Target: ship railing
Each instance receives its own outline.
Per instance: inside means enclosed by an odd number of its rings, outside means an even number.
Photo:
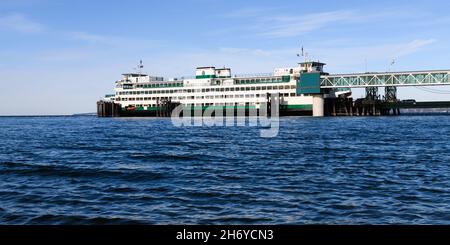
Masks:
[[[236,74],[231,76],[231,79],[236,78],[253,78],[264,77],[262,78],[268,77],[272,77],[276,76],[272,73],[250,73],[246,74]],[[183,76],[175,78],[169,80],[172,81],[179,81],[191,79],[195,79],[197,77],[195,76]]]
[[[231,76],[234,78],[250,78],[267,77],[272,77],[275,75],[272,73],[251,73],[249,74],[238,74]]]

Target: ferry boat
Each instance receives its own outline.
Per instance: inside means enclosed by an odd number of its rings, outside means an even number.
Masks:
[[[104,106],[99,110],[99,116],[161,116],[160,112],[163,104],[171,103],[188,106],[194,110],[205,110],[209,108],[220,107],[226,109],[259,109],[262,103],[267,102],[269,96],[275,94],[279,96],[280,116],[293,115],[308,115],[323,116],[324,98],[336,96],[336,91],[329,89],[325,91],[320,89],[320,75],[328,75],[323,70],[325,64],[320,62],[308,61],[300,63],[295,67],[275,69],[273,73],[269,74],[241,75],[233,75],[230,68],[223,67],[219,68],[211,66],[195,68],[195,77],[188,78],[170,79],[144,74],[140,71],[143,67],[142,60],[138,67],[139,72],[122,74],[122,79],[115,82],[115,93],[106,95],[100,103],[110,103],[114,105],[110,112],[105,113]]]

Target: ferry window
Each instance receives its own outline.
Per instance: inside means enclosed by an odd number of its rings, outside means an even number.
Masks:
[[[210,89],[206,89],[206,92],[210,92]]]
[[[291,85],[291,89],[296,89],[296,86],[295,85]]]
[[[289,97],[289,95],[290,94],[286,93],[285,92],[284,97]]]
[[[229,91],[231,89],[227,88],[226,87],[225,91]]]
[[[291,87],[288,85],[287,85],[283,88],[288,89]]]
[[[290,95],[291,97],[295,97],[296,95],[296,93],[291,93]]]
[[[224,88],[220,88],[220,91],[223,92],[224,90]]]
[[[268,86],[267,89],[268,90],[272,90],[272,86]]]
[[[202,89],[202,92],[205,92],[205,89]]]
[[[260,94],[256,94],[256,98],[259,98],[260,96]]]
[[[253,92],[256,88],[255,87],[251,87],[251,89]]]
[[[261,87],[256,87],[256,90],[261,90]]]
[[[234,88],[230,88],[230,91],[234,91],[235,89]]]
[[[250,87],[246,87],[246,91],[250,91]]]

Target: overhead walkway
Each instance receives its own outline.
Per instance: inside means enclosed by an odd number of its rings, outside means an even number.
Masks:
[[[402,72],[371,73],[347,74],[343,74],[321,75],[320,88],[357,88],[380,87],[391,87],[414,86],[435,86],[450,85],[450,70],[438,70],[434,71],[424,71]]]

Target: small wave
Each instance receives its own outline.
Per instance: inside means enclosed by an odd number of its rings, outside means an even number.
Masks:
[[[146,170],[113,169],[109,170],[108,169],[86,168],[76,168],[68,166],[46,165],[10,162],[0,163],[0,173],[5,174],[10,174],[30,176],[56,177],[79,178],[93,178],[116,179],[132,181],[144,181],[161,179],[165,177],[163,173],[154,172]]]
[[[184,161],[201,160],[202,158],[192,154],[188,155],[187,153],[186,155],[170,154],[160,153],[156,154],[138,153],[134,153],[129,155],[130,160],[131,159],[138,160],[142,160],[163,161],[167,161],[165,160],[172,161]]]
[[[36,224],[43,225],[41,224],[60,225],[64,225],[68,224],[73,225],[131,225],[148,224],[148,222],[143,222],[139,220],[126,219],[122,218],[100,217],[92,217],[77,215],[65,215],[47,214],[43,214],[45,215],[40,215],[29,219],[26,223],[29,224]]]
[[[256,217],[251,217],[239,216],[235,215],[237,216],[219,216],[215,218],[205,219],[200,221],[200,223],[213,224],[234,224],[238,225],[243,224],[260,224],[265,223],[265,224],[273,222],[274,221],[270,218]]]

